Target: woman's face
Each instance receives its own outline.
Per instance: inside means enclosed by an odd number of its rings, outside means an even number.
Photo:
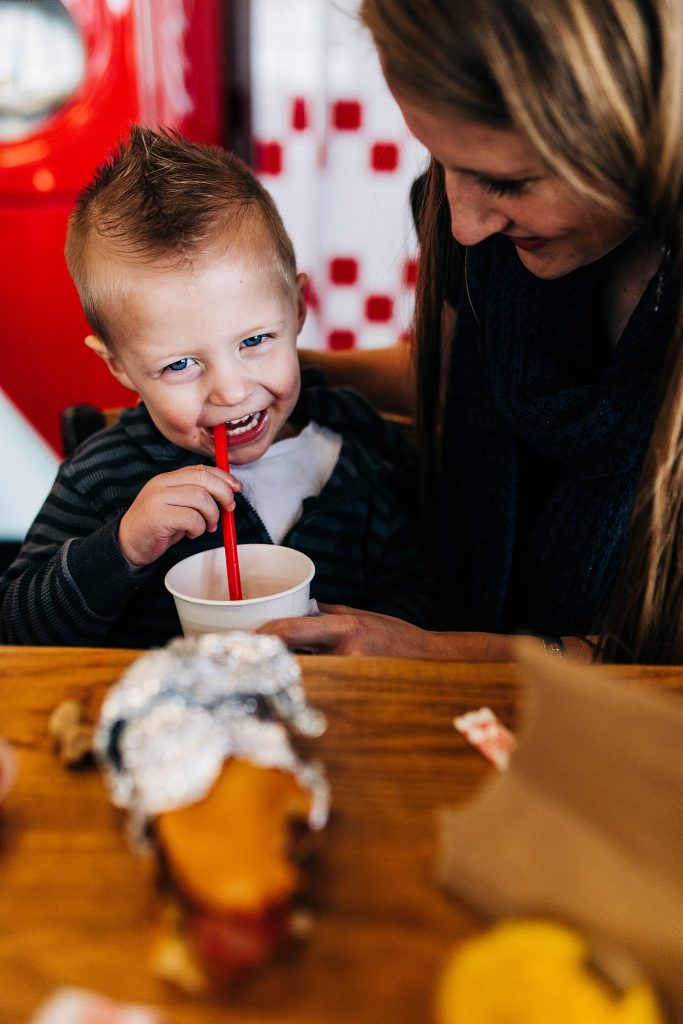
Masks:
[[[433,113],[396,95],[409,130],[444,168],[446,190],[450,209],[452,234],[462,245],[471,246],[494,234],[500,234],[509,239],[525,267],[539,278],[554,279],[593,262],[614,249],[636,230],[634,219],[618,216],[591,203],[549,173],[524,137],[515,130],[489,127],[482,123],[459,119],[449,114]]]

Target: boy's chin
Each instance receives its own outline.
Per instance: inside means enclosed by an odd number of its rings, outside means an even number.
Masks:
[[[253,463],[263,456],[270,446],[270,444],[245,444],[244,446],[236,445],[237,446],[229,445],[229,457],[231,469]]]

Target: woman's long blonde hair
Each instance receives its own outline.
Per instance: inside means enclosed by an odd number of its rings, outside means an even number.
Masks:
[[[633,511],[627,556],[604,619],[603,657],[613,660],[683,663],[683,149],[683,2],[678,0],[362,0],[361,16],[374,37],[387,79],[398,94],[433,111],[521,131],[551,172],[582,196],[617,214],[634,216],[672,253],[673,283],[678,309],[662,375],[659,410]],[[438,433],[437,398],[441,364],[440,327],[445,284],[448,223],[442,169],[432,160],[424,204],[415,327],[418,379],[418,429],[426,454],[422,463],[434,483],[437,465],[433,447]]]

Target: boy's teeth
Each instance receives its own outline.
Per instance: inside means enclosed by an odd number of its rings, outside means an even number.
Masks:
[[[240,418],[226,422],[227,432],[229,436],[237,436],[246,432],[254,428],[258,422],[262,412],[247,414]]]

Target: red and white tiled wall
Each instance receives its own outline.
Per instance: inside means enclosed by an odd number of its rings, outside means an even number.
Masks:
[[[406,336],[411,317],[416,268],[416,242],[409,204],[410,184],[426,164],[425,152],[408,133],[399,110],[382,77],[370,36],[356,18],[357,0],[251,0],[252,123],[255,168],[277,204],[294,243],[300,269],[309,275],[309,316],[301,336],[302,346],[337,349],[382,347]]]

